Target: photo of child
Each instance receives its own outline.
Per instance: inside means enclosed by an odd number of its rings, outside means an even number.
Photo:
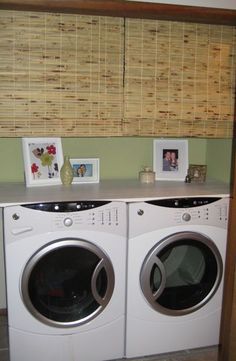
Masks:
[[[93,165],[91,164],[73,164],[73,167],[74,177],[92,177],[93,173]]]

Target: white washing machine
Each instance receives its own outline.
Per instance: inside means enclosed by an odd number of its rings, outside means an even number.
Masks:
[[[84,201],[86,202],[47,203],[15,206],[6,207],[4,211],[4,225],[8,312],[9,322],[10,361],[97,361],[124,357],[125,297],[126,275],[127,221],[126,204],[121,202]]]
[[[153,201],[129,204],[128,271],[127,302],[126,357],[134,357],[208,346],[218,344],[219,336],[222,300],[223,279],[227,238],[228,198],[211,197],[163,199]]]

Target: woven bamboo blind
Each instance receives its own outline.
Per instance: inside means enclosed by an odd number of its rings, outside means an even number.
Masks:
[[[30,12],[7,11],[1,10],[0,15],[0,136],[5,137],[38,136],[96,136],[121,135],[121,130],[123,114],[123,67],[124,45],[124,19],[118,18]]]
[[[30,12],[6,11],[0,10],[0,137],[40,136],[163,136],[192,137],[232,137],[235,75],[236,57],[236,29],[233,27],[137,19],[126,19],[118,18]]]
[[[236,31],[235,27],[198,24],[170,22],[166,21],[126,19],[126,35],[125,96],[125,108],[124,112],[125,126],[125,134],[130,135],[192,137],[231,137],[233,124],[235,73]]]

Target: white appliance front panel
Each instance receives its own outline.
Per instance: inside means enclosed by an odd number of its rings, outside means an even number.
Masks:
[[[5,209],[5,239],[6,269],[8,308],[9,326],[22,331],[40,334],[62,335],[87,332],[102,327],[113,322],[118,324],[123,323],[122,330],[123,335],[125,311],[125,288],[126,274],[127,222],[126,205],[118,202],[114,207],[109,205],[109,210],[118,209],[119,219],[118,224],[96,226],[85,224],[79,225],[74,223],[72,227],[62,226],[55,230],[54,224],[55,214],[51,214],[46,212],[34,211],[19,206],[9,207]],[[115,284],[112,296],[110,301],[103,311],[95,318],[88,323],[78,326],[63,328],[57,328],[44,324],[38,320],[28,311],[23,302],[21,291],[21,279],[25,266],[29,260],[40,248],[45,246],[52,242],[56,242],[62,239],[70,239],[70,238],[82,240],[92,243],[99,248],[107,255],[111,262],[114,270],[115,278]],[[89,219],[90,216],[85,215],[85,220]],[[15,214],[19,215],[16,218],[11,216]],[[88,211],[83,212],[88,214]]]

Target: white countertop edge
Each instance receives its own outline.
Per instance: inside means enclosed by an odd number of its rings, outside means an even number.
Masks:
[[[136,202],[140,202],[158,199],[184,198],[187,197],[219,197],[224,198],[230,196],[230,185],[222,182],[211,180],[204,183],[193,183],[187,184],[183,182],[175,181],[158,181],[153,184],[143,184],[136,180],[106,180],[99,183],[89,184],[73,184],[67,187],[62,185],[43,187],[35,187],[27,188],[24,183],[0,183],[0,207],[4,208],[9,206],[34,203],[85,201],[117,201],[131,203]]]

